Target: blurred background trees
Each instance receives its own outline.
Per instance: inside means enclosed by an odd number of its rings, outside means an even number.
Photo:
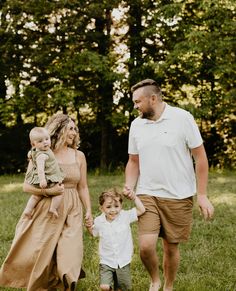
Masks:
[[[144,78],[153,78],[160,84],[167,102],[184,108],[193,113],[201,129],[211,167],[219,167],[236,168],[235,141],[236,52],[236,3],[232,0],[187,1],[118,0],[94,1],[58,0],[51,1],[41,0],[6,0],[0,2],[0,157],[0,174],[24,171],[26,163],[26,153],[29,148],[28,131],[35,125],[44,125],[49,116],[59,111],[70,114],[78,119],[82,143],[81,148],[87,157],[89,169],[111,170],[124,165],[127,160],[127,145],[129,124],[135,116],[130,95],[130,86]]]

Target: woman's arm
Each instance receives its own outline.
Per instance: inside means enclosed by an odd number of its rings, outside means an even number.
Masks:
[[[79,150],[77,155],[78,161],[80,165],[80,175],[81,173],[80,181],[78,185],[78,189],[79,195],[81,199],[83,205],[85,209],[85,225],[88,229],[89,228],[93,225],[93,219],[92,215],[91,202],[88,188],[87,179],[87,165],[85,155],[80,151]]]
[[[30,184],[25,180],[23,184],[23,191],[30,194],[41,196],[53,196],[60,195],[64,193],[64,185],[62,184],[57,184],[54,186],[53,187],[44,189],[38,188]],[[27,169],[27,173],[31,170],[33,166],[32,161],[29,161],[28,167]]]
[[[64,184],[60,184],[58,183],[53,186],[54,187],[48,188],[38,188],[30,184],[25,181],[24,180],[23,187],[23,191],[27,193],[35,195],[48,197],[51,196],[55,196],[60,195],[64,193]]]

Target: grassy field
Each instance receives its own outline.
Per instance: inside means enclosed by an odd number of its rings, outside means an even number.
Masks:
[[[211,172],[209,180],[209,196],[215,207],[215,218],[210,222],[204,222],[198,211],[196,204],[194,210],[194,220],[193,229],[190,241],[180,246],[181,254],[181,262],[175,286],[175,291],[236,291],[236,172]],[[0,176],[0,263],[2,263],[9,249],[14,233],[15,226],[26,203],[29,195],[22,193],[22,186],[23,176],[20,175],[16,176]],[[85,250],[83,266],[86,272],[86,278],[80,281],[78,286],[78,290],[91,291],[99,290],[99,285],[98,266],[99,262],[97,253],[98,241],[90,237],[85,229],[84,236],[84,242]],[[94,217],[99,214],[98,207],[97,198],[100,192],[112,186],[122,187],[124,178],[121,174],[113,175],[99,175],[89,174],[89,186],[91,194]],[[132,270],[133,291],[144,291],[148,290],[149,284],[149,278],[139,258],[137,242],[137,225],[133,223],[132,227],[135,249],[133,259],[131,266]],[[161,242],[158,242],[157,251],[162,258]],[[132,206],[131,202],[125,200],[124,208],[128,208]],[[14,289],[0,287],[0,290],[12,290]]]

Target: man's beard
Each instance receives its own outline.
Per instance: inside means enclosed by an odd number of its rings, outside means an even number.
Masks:
[[[141,118],[146,119],[152,119],[155,115],[155,113],[153,109],[150,108],[144,112],[141,113]]]

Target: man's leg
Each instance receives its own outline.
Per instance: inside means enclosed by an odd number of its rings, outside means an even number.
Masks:
[[[151,278],[151,283],[149,291],[157,291],[160,289],[161,283],[159,273],[159,262],[158,257],[156,251],[156,247],[158,236],[157,234],[140,234],[139,237],[139,241],[140,255],[141,259],[149,274]]]
[[[176,276],[179,264],[180,259],[180,255],[178,245],[178,243],[168,243],[164,238],[163,240],[163,260],[164,280],[164,284],[163,291],[171,291],[173,290],[173,286]]]

